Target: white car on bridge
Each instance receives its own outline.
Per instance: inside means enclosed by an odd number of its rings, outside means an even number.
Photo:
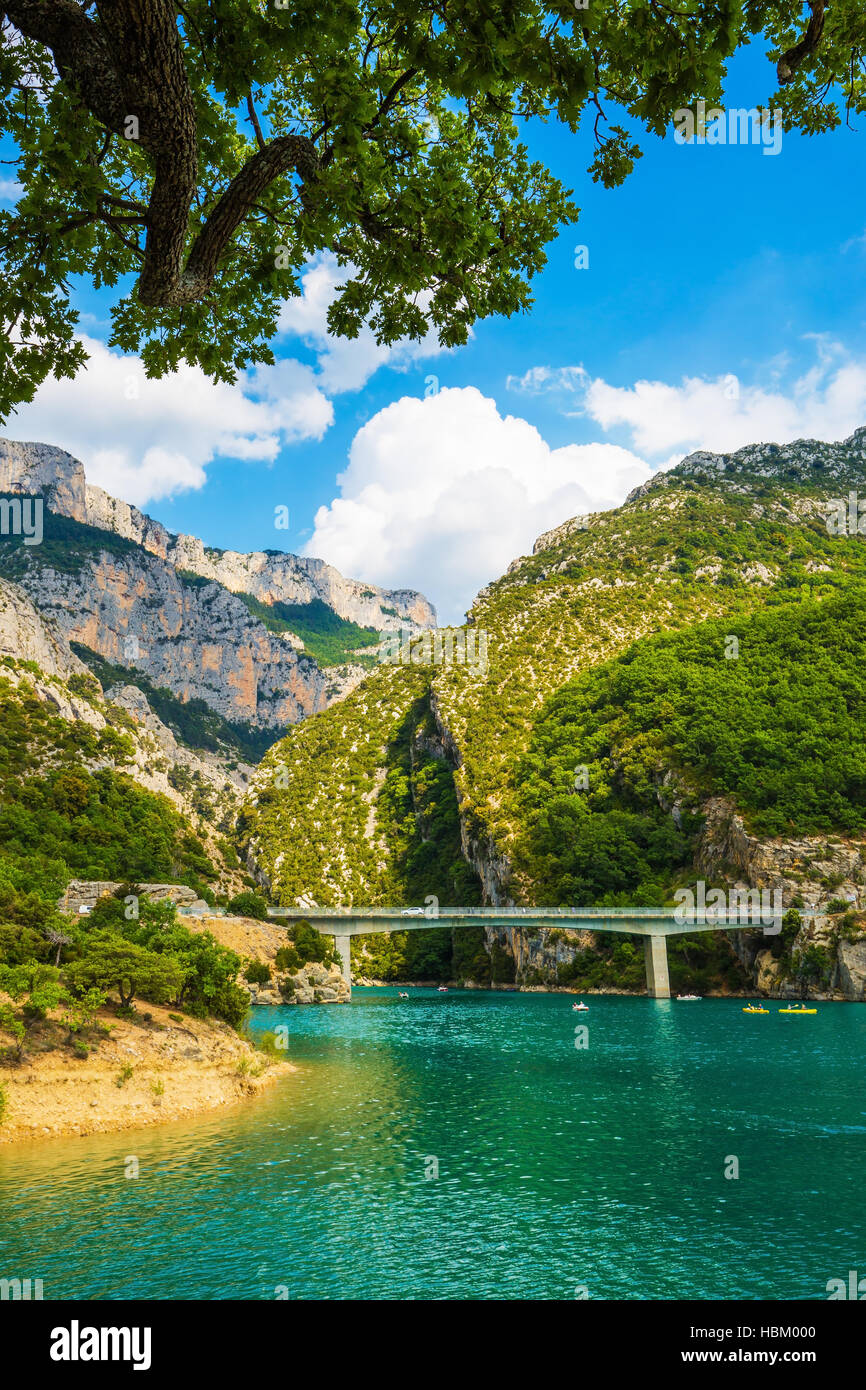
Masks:
[[[409,907],[411,908],[406,908],[401,911],[401,916],[412,916],[410,917],[424,916],[424,909],[420,907]]]

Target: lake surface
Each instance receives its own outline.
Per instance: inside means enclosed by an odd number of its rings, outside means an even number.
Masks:
[[[257,1031],[287,1025],[290,1057],[302,1069],[257,1100],[191,1121],[113,1135],[16,1145],[0,1150],[0,1276],[43,1278],[45,1299],[187,1298],[326,1299],[825,1298],[828,1279],[866,1271],[866,1005],[818,1004],[814,1017],[744,1016],[741,1001],[705,1000],[695,1003],[587,995],[589,1013],[573,1014],[570,996],[410,989],[407,1002],[393,989],[357,989],[351,1006],[261,1009],[252,1018]],[[139,1179],[123,1177],[128,1154],[140,1161]],[[575,1048],[578,1026],[588,1027],[588,1048]]]

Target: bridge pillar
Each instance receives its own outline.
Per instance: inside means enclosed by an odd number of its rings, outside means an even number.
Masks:
[[[336,951],[341,961],[343,979],[351,990],[350,947],[350,935],[339,935],[335,934],[334,939]]]
[[[666,939],[665,934],[653,933],[645,936],[644,943],[647,992],[651,998],[670,998],[670,993]]]

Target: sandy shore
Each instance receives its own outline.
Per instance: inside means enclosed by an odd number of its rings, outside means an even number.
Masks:
[[[160,1123],[216,1109],[254,1095],[296,1068],[287,1062],[273,1062],[241,1038],[227,1024],[184,1017],[181,1023],[172,1020],[167,1009],[145,1004],[153,1022],[139,1025],[104,1012],[100,1020],[112,1027],[111,1036],[101,1039],[86,1058],[77,1058],[66,1046],[29,1056],[20,1066],[0,1066],[0,1084],[6,1096],[5,1112],[0,1123],[0,1142],[122,1131]]]

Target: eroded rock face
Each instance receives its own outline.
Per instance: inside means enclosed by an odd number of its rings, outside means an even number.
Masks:
[[[242,602],[217,584],[187,584],[171,565],[141,551],[118,557],[104,551],[70,574],[32,560],[20,583],[41,614],[55,624],[67,640],[84,644],[109,662],[141,671],[157,687],[167,687],[182,700],[201,699],[229,720],[280,728],[299,721],[325,706],[326,678],[315,662],[296,651],[252,617]]]
[[[437,624],[435,610],[424,596],[412,590],[390,590],[344,577],[335,569],[320,559],[284,554],[221,552],[206,549],[199,539],[181,534],[167,551],[166,558],[178,568],[184,568],[219,582],[231,591],[251,594],[264,603],[282,602],[302,605],[318,599],[331,607],[341,618],[381,631],[396,630],[404,626],[429,629]]]
[[[840,986],[846,998],[862,1002],[866,1001],[866,941],[851,942],[842,938],[838,944],[838,965]]]
[[[55,511],[80,522],[86,522],[85,476],[82,464],[63,450],[49,445],[0,439],[0,493],[25,493],[43,496],[46,505]]]
[[[705,823],[696,856],[696,868],[714,881],[726,881],[733,885],[781,890],[783,908],[796,907],[808,913],[790,947],[792,959],[818,956],[824,963],[824,979],[806,983],[785,973],[783,963],[766,948],[764,939],[751,932],[731,933],[735,950],[762,993],[781,997],[806,993],[811,997],[862,1000],[866,995],[866,941],[846,939],[851,930],[837,906],[831,916],[826,909],[835,903],[847,902],[856,918],[866,907],[866,843],[831,835],[815,835],[784,839],[762,840],[750,834],[730,801],[717,796],[704,803]]]
[[[322,560],[278,552],[241,553],[207,548],[197,537],[174,534],[135,507],[86,482],[84,465],[65,451],[48,445],[0,439],[0,492],[40,493],[52,511],[130,540],[177,569],[185,569],[218,582],[234,593],[248,593],[265,603],[277,601],[305,604],[320,599],[343,618],[382,631],[406,627],[429,628],[436,626],[435,609],[422,594],[409,589],[391,590],[345,577]]]
[[[435,627],[436,613],[424,596],[412,590],[390,590],[345,577],[322,560],[285,553],[245,552],[207,548],[199,538],[185,534],[175,535],[134,507],[90,485],[86,487],[86,520],[90,525],[111,531],[138,544],[179,569],[185,569],[218,582],[234,593],[249,593],[264,603],[283,602],[302,605],[318,599],[333,609],[340,617],[379,630],[393,630],[405,625],[422,628]]]
[[[848,900],[854,909],[866,907],[866,847],[862,842],[829,835],[802,836],[790,839],[761,840],[747,832],[742,818],[726,798],[714,797],[703,804],[705,824],[696,855],[696,868],[708,876],[741,879],[750,886],[782,890],[784,907],[790,906],[795,897],[801,899],[804,909],[814,912],[834,898]]]
[[[52,618],[40,613],[26,592],[16,584],[0,578],[0,656],[7,655],[21,661],[32,661],[46,674],[64,677],[85,672],[86,667],[69,649],[59,624]]]
[[[112,496],[99,487],[85,484],[85,514],[83,518],[89,525],[106,530],[141,545],[150,552],[164,559],[168,558],[168,553],[177,537],[158,522],[149,517],[134,506]]]

